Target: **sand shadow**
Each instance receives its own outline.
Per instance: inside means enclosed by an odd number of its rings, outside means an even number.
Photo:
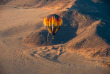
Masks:
[[[98,26],[97,29],[97,33],[101,38],[102,36],[102,40],[103,38],[109,45],[110,43],[110,22],[104,21],[102,22],[105,22],[100,25],[102,26]]]
[[[106,23],[101,25],[103,26],[98,26],[97,29],[97,34],[101,37],[109,44],[110,44],[110,20],[109,22],[110,18],[110,0],[101,0],[101,2],[98,2],[96,3],[91,0],[78,0],[74,3],[76,4],[72,6],[69,10],[69,11],[74,10],[78,10],[78,12],[84,15],[88,15],[92,18],[96,20],[102,20],[102,22]]]
[[[71,24],[72,20],[68,19],[72,17],[71,16],[72,12],[70,12],[69,11],[68,16],[67,18],[63,17],[63,24],[61,28],[58,32],[57,34],[56,32],[55,38],[56,39],[52,40],[55,44],[58,44],[65,43],[72,39],[76,36],[76,32],[78,27],[78,25],[74,27],[71,26],[72,22]]]
[[[109,3],[110,1],[108,0],[101,0],[101,2],[98,2],[96,3],[91,0],[78,0],[74,3],[76,4],[72,6],[69,10],[69,11],[74,10],[78,10],[79,13],[86,15],[88,15],[94,18],[94,19],[97,18],[101,19],[108,20],[110,19],[110,13],[109,15],[110,11],[110,7],[109,9],[110,5]]]
[[[12,0],[0,0],[0,4],[3,5],[9,2],[10,1]]]

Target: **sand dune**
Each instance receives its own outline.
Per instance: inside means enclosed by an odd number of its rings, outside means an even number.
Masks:
[[[0,74],[74,74],[110,74],[110,33],[110,28],[109,23],[110,25],[109,18],[110,20],[109,11],[109,5],[107,1],[108,0],[1,0],[0,3]],[[55,36],[55,39],[52,39],[52,36],[51,36],[43,25],[43,18],[48,15],[54,13],[59,15],[63,18],[64,24]]]

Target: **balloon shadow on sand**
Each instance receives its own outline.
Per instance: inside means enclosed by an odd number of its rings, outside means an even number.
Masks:
[[[43,31],[39,32],[39,35],[42,35],[43,38],[41,44],[46,43],[46,45],[50,45],[53,44],[51,45],[56,44],[63,44],[67,42],[75,37],[76,37],[76,33],[78,26],[78,25],[74,27],[70,25],[72,24],[72,22],[71,24],[72,20],[70,21],[69,17],[70,19],[72,12],[68,12],[68,13],[67,17],[63,17],[62,20],[63,18],[63,24],[59,30],[54,36],[54,39],[52,39],[52,35],[46,30],[41,30]]]

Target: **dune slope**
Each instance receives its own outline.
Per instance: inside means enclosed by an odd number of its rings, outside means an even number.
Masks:
[[[71,74],[75,73],[76,74],[110,74],[110,25],[109,27],[110,22],[110,18],[109,9],[110,11],[108,0],[1,0],[0,3],[0,56],[0,74]],[[61,28],[57,33],[55,36],[55,39],[52,39],[52,36],[51,36],[43,25],[43,18],[48,15],[53,13],[61,16],[64,22],[64,23]]]

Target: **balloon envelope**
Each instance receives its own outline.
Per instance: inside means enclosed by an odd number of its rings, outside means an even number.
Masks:
[[[44,26],[46,26],[46,27],[51,34],[54,35],[55,35],[60,28],[63,22],[62,18],[58,15],[54,14],[52,14],[44,18]]]

